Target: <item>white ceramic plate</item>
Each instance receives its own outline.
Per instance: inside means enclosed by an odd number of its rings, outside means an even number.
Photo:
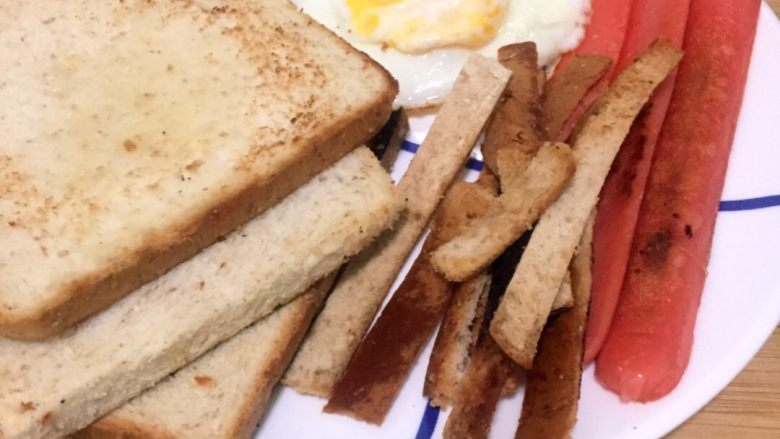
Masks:
[[[718,217],[708,276],[699,312],[690,364],[679,386],[667,397],[649,404],[624,404],[594,381],[592,365],[584,373],[578,421],[574,433],[574,438],[647,438],[660,437],[678,426],[702,407],[730,382],[755,354],[780,321],[780,279],[776,254],[780,246],[780,139],[777,132],[780,108],[780,23],[768,7],[763,5],[746,89]],[[371,426],[343,416],[321,414],[324,400],[299,395],[287,388],[277,390],[258,432],[257,438],[394,438],[440,438],[447,414],[428,407],[421,393],[431,346],[429,342],[382,427]],[[502,401],[494,418],[491,438],[509,438],[514,436],[522,400],[521,393],[514,398]],[[430,120],[415,119],[409,141],[419,143],[423,138]],[[404,172],[413,154],[401,153],[393,173],[396,179]],[[478,167],[481,163],[471,160],[470,167]],[[466,171],[466,178],[473,177],[474,171]],[[407,143],[406,149],[413,149],[413,143]]]

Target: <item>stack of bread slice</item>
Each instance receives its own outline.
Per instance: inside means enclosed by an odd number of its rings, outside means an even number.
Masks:
[[[0,438],[113,437],[194,438],[247,437],[253,430],[268,397],[333,281],[332,273],[392,224],[403,207],[386,172],[363,144],[379,130],[388,116],[398,85],[381,67],[294,8],[287,0],[181,1],[126,0],[118,2],[9,0],[0,11],[0,223]]]

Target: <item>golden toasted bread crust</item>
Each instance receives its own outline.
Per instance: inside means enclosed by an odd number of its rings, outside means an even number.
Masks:
[[[33,312],[25,315],[0,315],[0,331],[7,337],[29,340],[41,340],[56,334],[89,316],[106,308],[139,286],[159,276],[180,262],[189,258],[221,236],[233,230],[277,202],[360,144],[368,140],[382,124],[389,114],[394,93],[390,92],[379,96],[368,108],[361,109],[363,119],[352,121],[342,120],[329,131],[321,136],[322,141],[306,153],[301,153],[300,159],[295,166],[287,168],[271,180],[258,182],[229,198],[223,199],[212,210],[187,219],[180,232],[172,231],[170,235],[158,237],[132,255],[99,273],[65,286],[59,293]]]
[[[246,438],[251,437],[266,408],[272,390],[279,381],[301,343],[313,319],[322,306],[327,295],[331,290],[337,278],[337,272],[319,281],[291,305],[295,307],[295,313],[290,318],[284,328],[285,337],[280,339],[274,356],[265,369],[257,375],[251,392],[247,392],[243,407],[240,412],[226,438]]]
[[[420,253],[409,272],[353,355],[344,373],[334,387],[328,403],[323,410],[328,413],[343,413],[365,421],[379,425],[383,422],[416,360],[441,319],[451,298],[453,286],[435,272],[429,261],[430,252],[464,228],[476,217],[484,213],[489,207],[493,194],[481,186],[456,180],[450,188],[434,216],[431,232],[426,239]]]
[[[183,218],[176,228],[146,237],[144,245],[123,257],[103,266],[100,270],[65,284],[54,294],[35,308],[25,312],[11,312],[0,308],[0,335],[25,340],[41,340],[58,333],[89,316],[103,310],[141,285],[159,276],[180,262],[187,259],[222,236],[248,221],[286,196],[311,178],[372,137],[381,127],[390,114],[392,102],[397,92],[397,83],[384,69],[363,53],[354,49],[336,36],[331,36],[340,47],[362,59],[365,67],[378,73],[383,83],[381,89],[370,101],[356,103],[349,114],[333,115],[318,133],[313,135],[307,145],[298,149],[287,165],[268,178],[256,179],[236,193],[224,194],[209,208],[187,218]],[[228,10],[215,10],[211,12],[233,14],[238,17],[249,6],[249,2],[243,1]],[[308,25],[323,30],[322,26],[308,18]]]
[[[566,121],[572,114],[580,102],[592,87],[606,75],[612,64],[611,59],[603,56],[587,54],[577,54],[548,81],[544,85],[544,90],[541,96],[542,118],[542,125],[550,140],[558,140]]]

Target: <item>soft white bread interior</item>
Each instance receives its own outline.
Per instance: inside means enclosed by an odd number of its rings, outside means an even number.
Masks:
[[[0,249],[0,335],[23,339],[44,339],[111,304],[257,215],[378,132],[389,114],[397,88],[394,80],[377,64],[304,14],[286,0],[131,0],[117,1],[3,0],[0,12]]]
[[[338,268],[349,257],[363,248],[395,219],[402,206],[389,177],[369,150],[362,147],[346,157],[249,223],[152,282],[145,285],[110,308],[68,331],[44,342],[28,342],[0,339],[0,436],[4,439],[35,439],[56,437],[74,432],[116,408],[169,374],[278,307],[292,300],[314,282]]]
[[[265,409],[269,396],[288,364],[313,318],[333,284],[336,277],[336,272],[316,283],[299,297],[213,349],[132,400],[73,435],[71,439],[236,439],[250,437]]]

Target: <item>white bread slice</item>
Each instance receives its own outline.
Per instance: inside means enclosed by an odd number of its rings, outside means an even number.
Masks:
[[[298,295],[316,280],[335,270],[349,257],[363,248],[397,216],[401,204],[388,175],[367,148],[360,148],[246,225],[121,301],[73,329],[44,342],[23,342],[0,338],[0,437],[7,439],[35,439],[61,436],[78,430],[114,409],[214,346]]]
[[[134,289],[156,277],[266,209],[376,133],[388,116],[398,86],[383,68],[293,7],[287,0],[114,1],[4,0],[0,11],[0,249],[0,335],[23,339],[44,339],[106,307]]]
[[[318,282],[298,298],[254,324],[124,405],[75,434],[70,439],[233,439],[250,437],[263,413],[270,394],[299,345],[315,314],[320,308],[336,277],[335,273]]]

